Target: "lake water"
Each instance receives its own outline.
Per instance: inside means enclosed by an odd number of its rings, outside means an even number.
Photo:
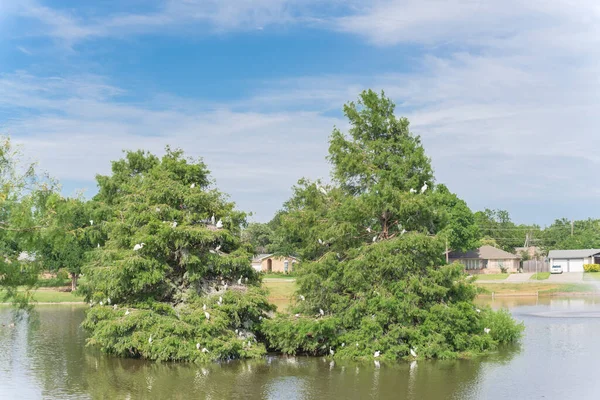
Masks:
[[[269,357],[263,360],[250,362],[235,362],[202,366],[185,364],[159,363],[114,358],[85,347],[85,333],[80,327],[86,307],[71,305],[39,306],[37,318],[16,320],[10,307],[0,307],[0,399],[293,399],[596,399],[600,398],[600,381],[597,377],[600,364],[600,298],[584,298],[558,299],[517,298],[497,299],[491,305],[495,307],[508,306],[516,318],[525,322],[526,335],[520,346],[506,348],[496,354],[475,360],[445,361],[421,361],[413,363],[382,364],[378,369],[374,364],[334,363],[322,358],[294,357]]]

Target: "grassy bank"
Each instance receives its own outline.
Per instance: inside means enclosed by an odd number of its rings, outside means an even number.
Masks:
[[[519,283],[515,284],[507,283],[475,283],[480,289],[480,294],[485,295],[490,295],[493,293],[497,295],[550,295],[558,293],[591,293],[596,291],[596,286],[578,283],[538,283],[533,282],[529,283]]]
[[[280,279],[295,280],[297,277],[293,274],[270,273],[266,273],[261,275],[263,279]]]
[[[41,288],[32,292],[32,297],[35,302],[44,303],[62,303],[83,302],[83,297],[77,296],[69,292],[63,292],[53,289],[49,289]],[[0,302],[1,300],[2,293],[0,290]]]
[[[295,281],[285,281],[281,280],[279,281],[271,281],[263,282],[263,286],[269,290],[269,300],[271,303],[276,305],[279,311],[285,311],[292,303],[292,298],[293,294],[296,289],[296,285]]]

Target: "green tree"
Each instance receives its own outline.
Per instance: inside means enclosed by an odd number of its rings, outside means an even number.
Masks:
[[[245,223],[245,214],[235,209],[222,193],[211,187],[208,168],[201,161],[184,158],[181,151],[168,149],[162,158],[140,151],[127,153],[124,159],[113,162],[111,176],[98,176],[99,194],[94,197],[96,221],[102,228],[107,240],[93,251],[89,262],[82,268],[87,280],[81,282],[80,289],[92,306],[83,325],[90,331],[89,343],[98,345],[107,352],[124,356],[163,360],[210,360],[259,356],[265,353],[264,345],[256,342],[255,333],[264,313],[273,310],[259,286],[259,277],[251,267],[249,248],[241,243],[241,230]]]
[[[242,232],[242,237],[243,241],[250,244],[254,250],[255,254],[265,253],[269,252],[269,248],[272,244],[272,240],[273,232],[270,225],[265,223],[250,223]]]
[[[443,266],[446,239],[458,248],[467,248],[477,237],[474,218],[464,203],[442,186],[434,188],[432,170],[419,138],[410,134],[408,120],[394,116],[394,104],[383,95],[368,91],[362,93],[358,102],[348,104],[343,108],[351,127],[347,136],[335,128],[330,139],[329,158],[332,165],[333,185],[302,180],[293,189],[293,196],[285,205],[280,224],[304,260],[298,271],[298,299],[293,316],[285,314],[264,322],[264,332],[272,348],[287,353],[331,354],[343,358],[371,358],[380,356],[385,359],[409,358],[412,350],[421,358],[449,358],[491,350],[499,344],[517,340],[521,329],[508,315],[487,309],[477,310],[472,301],[476,292],[461,265]]]

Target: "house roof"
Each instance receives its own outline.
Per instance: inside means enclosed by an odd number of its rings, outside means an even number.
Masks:
[[[290,258],[295,260],[299,260],[295,257],[291,256],[280,256],[272,253],[270,254],[259,254],[254,257],[252,261],[253,262],[260,262],[265,259],[271,257],[279,257]]]
[[[456,259],[466,258],[479,259],[519,259],[520,257],[516,255],[494,247],[492,246],[486,245],[476,249],[472,250],[465,253],[453,252],[449,253],[449,258]]]
[[[563,258],[567,259],[576,258],[582,258],[589,257],[596,254],[600,253],[600,249],[580,249],[578,250],[553,250],[549,251],[548,258],[558,259]]]

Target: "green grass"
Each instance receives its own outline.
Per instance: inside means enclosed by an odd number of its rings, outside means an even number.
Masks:
[[[296,285],[295,281],[273,281],[269,282],[263,282],[263,286],[269,290],[269,294],[268,298],[271,303],[276,305],[279,311],[284,311],[292,305],[292,298],[293,294],[296,289]]]
[[[508,273],[500,273],[498,274],[486,274],[474,275],[477,281],[478,280],[502,280],[506,279],[509,275]]]
[[[70,292],[61,292],[56,290],[46,289],[42,289],[33,291],[33,300],[40,303],[52,303],[79,302],[83,302],[83,297],[75,295]],[[3,294],[0,290],[0,297]]]
[[[585,272],[583,275],[583,280],[586,281],[596,281],[600,280],[600,272]]]
[[[270,279],[296,279],[296,276],[293,274],[273,273],[265,273],[261,275],[263,278]]]
[[[539,295],[557,293],[571,293],[576,292],[583,293],[596,291],[594,285],[589,285],[578,283],[543,283],[527,282],[525,283],[476,283],[476,285],[479,289],[479,294],[489,294],[493,293],[501,295],[530,295],[539,293]]]
[[[535,273],[531,276],[530,280],[545,280],[549,278],[550,276],[550,272],[537,272],[539,273]]]

